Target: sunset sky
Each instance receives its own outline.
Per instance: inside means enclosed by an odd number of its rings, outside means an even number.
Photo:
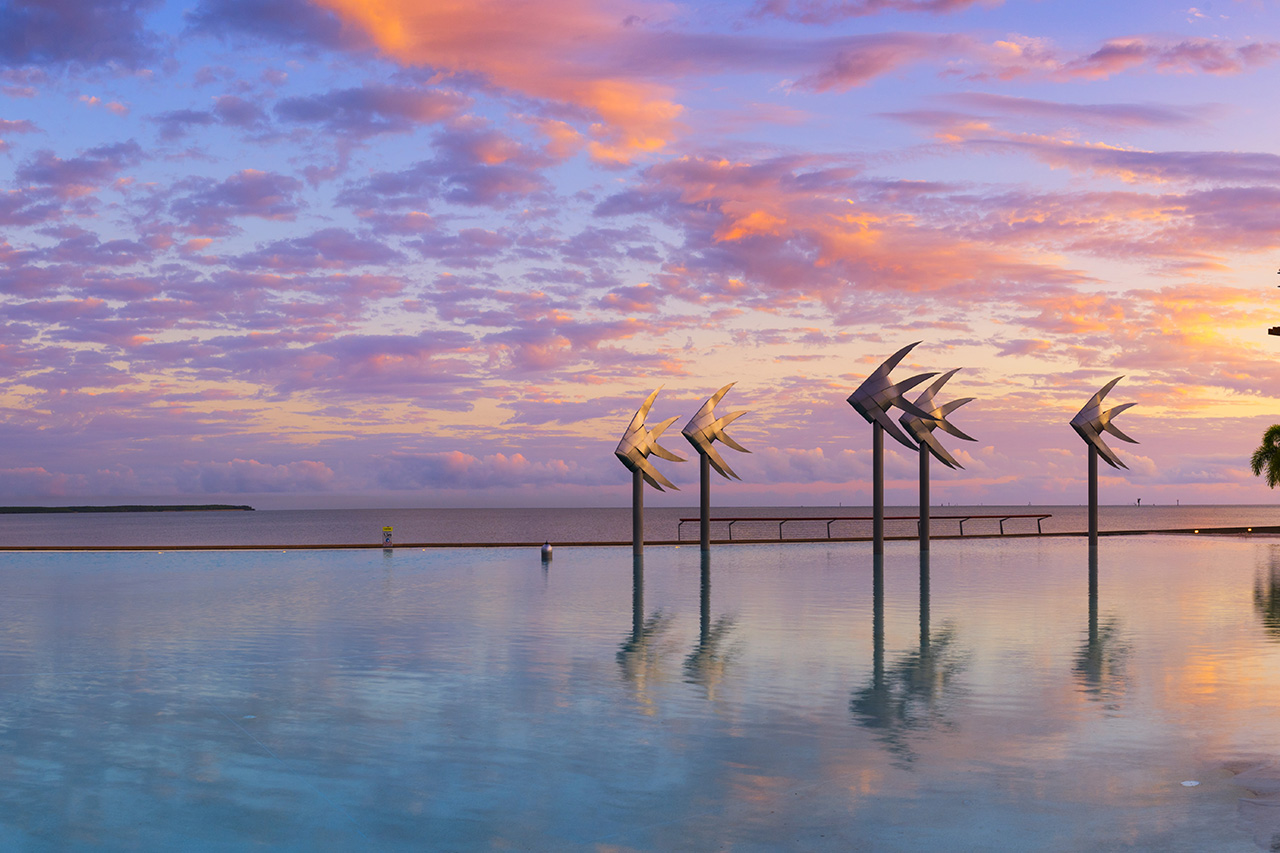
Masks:
[[[869,504],[870,428],[844,400],[876,364],[907,343],[923,341],[893,376],[963,367],[939,398],[976,397],[951,419],[978,441],[943,440],[966,469],[934,472],[935,502],[1084,503],[1085,448],[1067,421],[1104,382],[1123,374],[1107,403],[1137,402],[1116,423],[1142,443],[1111,442],[1130,470],[1103,470],[1102,503],[1264,503],[1279,500],[1246,467],[1264,428],[1280,419],[1280,321],[1280,5],[1260,0],[1218,0],[1198,6],[1152,0],[753,0],[707,3],[566,0],[0,0],[0,503],[228,499],[268,507],[347,506],[626,505],[631,477],[611,452],[637,406],[661,384],[651,421],[680,417],[662,443],[689,456],[678,429],[719,386],[737,381],[717,411],[750,410],[730,430],[753,453],[724,452],[743,482],[716,481],[716,504]],[[914,502],[915,455],[890,443],[888,502]],[[654,504],[697,504],[697,464],[657,461],[682,491],[648,497]]]

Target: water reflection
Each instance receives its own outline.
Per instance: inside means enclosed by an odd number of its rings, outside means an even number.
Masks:
[[[935,630],[930,626],[930,585],[929,552],[921,551],[920,558],[919,639],[917,648],[898,657],[889,665],[885,664],[884,559],[882,555],[873,556],[873,606],[872,611],[873,661],[871,682],[852,696],[850,710],[859,724],[878,731],[882,742],[901,763],[909,765],[918,757],[909,742],[909,736],[931,731],[952,731],[957,727],[947,711],[959,693],[959,675],[963,672],[966,660],[956,641],[954,626],[948,623]]]
[[[1089,608],[1087,638],[1077,653],[1073,670],[1078,684],[1091,700],[1101,702],[1107,712],[1118,711],[1128,683],[1124,663],[1131,650],[1121,635],[1121,625],[1117,616],[1110,614],[1104,619],[1099,618],[1098,552],[1096,547],[1089,547]]]
[[[737,648],[729,642],[736,619],[730,615],[722,615],[712,623],[711,618],[711,586],[710,553],[703,551],[701,563],[700,609],[699,640],[693,652],[686,658],[684,666],[685,678],[687,682],[701,685],[706,690],[706,698],[715,699],[716,688],[724,678],[725,671]]]
[[[1275,639],[1280,639],[1280,548],[1273,547],[1268,550],[1269,561],[1265,578],[1260,576],[1255,579],[1254,594],[1254,603],[1267,633]]]
[[[624,680],[634,684],[638,695],[643,697],[648,681],[655,676],[660,655],[658,640],[672,625],[672,617],[659,609],[646,618],[644,607],[644,555],[633,555],[632,622],[631,632],[616,655]]]

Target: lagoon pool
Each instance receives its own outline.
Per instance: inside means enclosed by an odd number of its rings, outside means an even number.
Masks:
[[[878,567],[866,543],[720,547],[705,565],[696,547],[650,548],[640,566],[624,548],[561,548],[545,567],[534,550],[5,554],[0,569],[0,847],[9,850],[987,850],[1267,850],[1280,841],[1280,538],[1144,536],[1103,539],[1094,572],[1083,540],[945,541],[923,565],[912,543],[892,543]]]

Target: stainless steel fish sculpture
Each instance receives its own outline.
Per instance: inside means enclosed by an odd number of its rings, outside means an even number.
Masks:
[[[672,461],[686,461],[682,458],[658,444],[657,440],[666,429],[677,420],[678,416],[674,416],[662,422],[651,430],[646,427],[645,420],[661,386],[650,394],[633,417],[614,453],[629,470],[640,473],[644,480],[660,491],[666,488],[678,490],[676,486],[657,470],[648,458],[651,454]]]
[[[936,375],[936,373],[921,374],[895,384],[890,381],[889,374],[909,351],[921,342],[915,342],[903,348],[891,356],[866,378],[860,386],[847,398],[847,402],[870,423],[878,424],[898,442],[914,450],[918,447],[901,431],[888,412],[889,408],[895,406],[922,419],[932,419],[932,415],[904,398],[903,394],[920,383]]]
[[[1102,433],[1107,432],[1129,443],[1138,443],[1136,439],[1130,438],[1111,422],[1113,418],[1136,403],[1128,403],[1103,411],[1101,407],[1103,398],[1124,376],[1112,380],[1102,387],[1076,415],[1071,419],[1070,424],[1087,443],[1096,449],[1101,457],[1114,468],[1128,468],[1102,440]]]
[[[712,445],[717,440],[736,450],[749,453],[750,451],[733,440],[725,431],[727,425],[747,412],[746,410],[735,412],[717,419],[713,411],[714,407],[736,383],[730,383],[720,389],[707,400],[684,427],[682,433],[686,438],[700,453],[705,454],[713,468],[725,478],[741,479],[721,457]]]
[[[977,441],[946,420],[948,415],[974,398],[961,398],[936,407],[934,397],[949,379],[958,372],[958,368],[947,372],[931,383],[915,401],[915,406],[930,413],[927,419],[909,412],[900,415],[899,422],[905,431],[942,463],[953,469],[963,468],[940,443],[933,430],[940,429],[963,440]]]

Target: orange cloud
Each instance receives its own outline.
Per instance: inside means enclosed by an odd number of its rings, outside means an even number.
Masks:
[[[692,231],[707,233],[715,248],[683,267],[668,266],[660,280],[669,294],[702,302],[724,300],[762,310],[777,310],[804,300],[818,300],[839,311],[867,308],[855,294],[927,293],[961,300],[990,297],[999,282],[1036,283],[1077,281],[1080,275],[983,239],[970,239],[936,227],[877,199],[845,168],[823,168],[816,162],[773,161],[746,163],[685,157],[649,168],[650,189],[659,197],[678,192],[678,213]],[[616,201],[619,210],[649,202],[634,198]]]
[[[596,161],[625,165],[637,155],[662,149],[673,136],[682,107],[671,100],[671,88],[654,83],[629,79],[597,70],[614,45],[626,35],[626,21],[638,7],[590,0],[555,0],[534,4],[505,0],[442,0],[425,4],[416,0],[315,0],[366,31],[381,50],[403,64],[427,66],[445,73],[478,73],[497,87],[542,99],[555,100],[584,110],[597,121],[591,124],[589,150]]]

